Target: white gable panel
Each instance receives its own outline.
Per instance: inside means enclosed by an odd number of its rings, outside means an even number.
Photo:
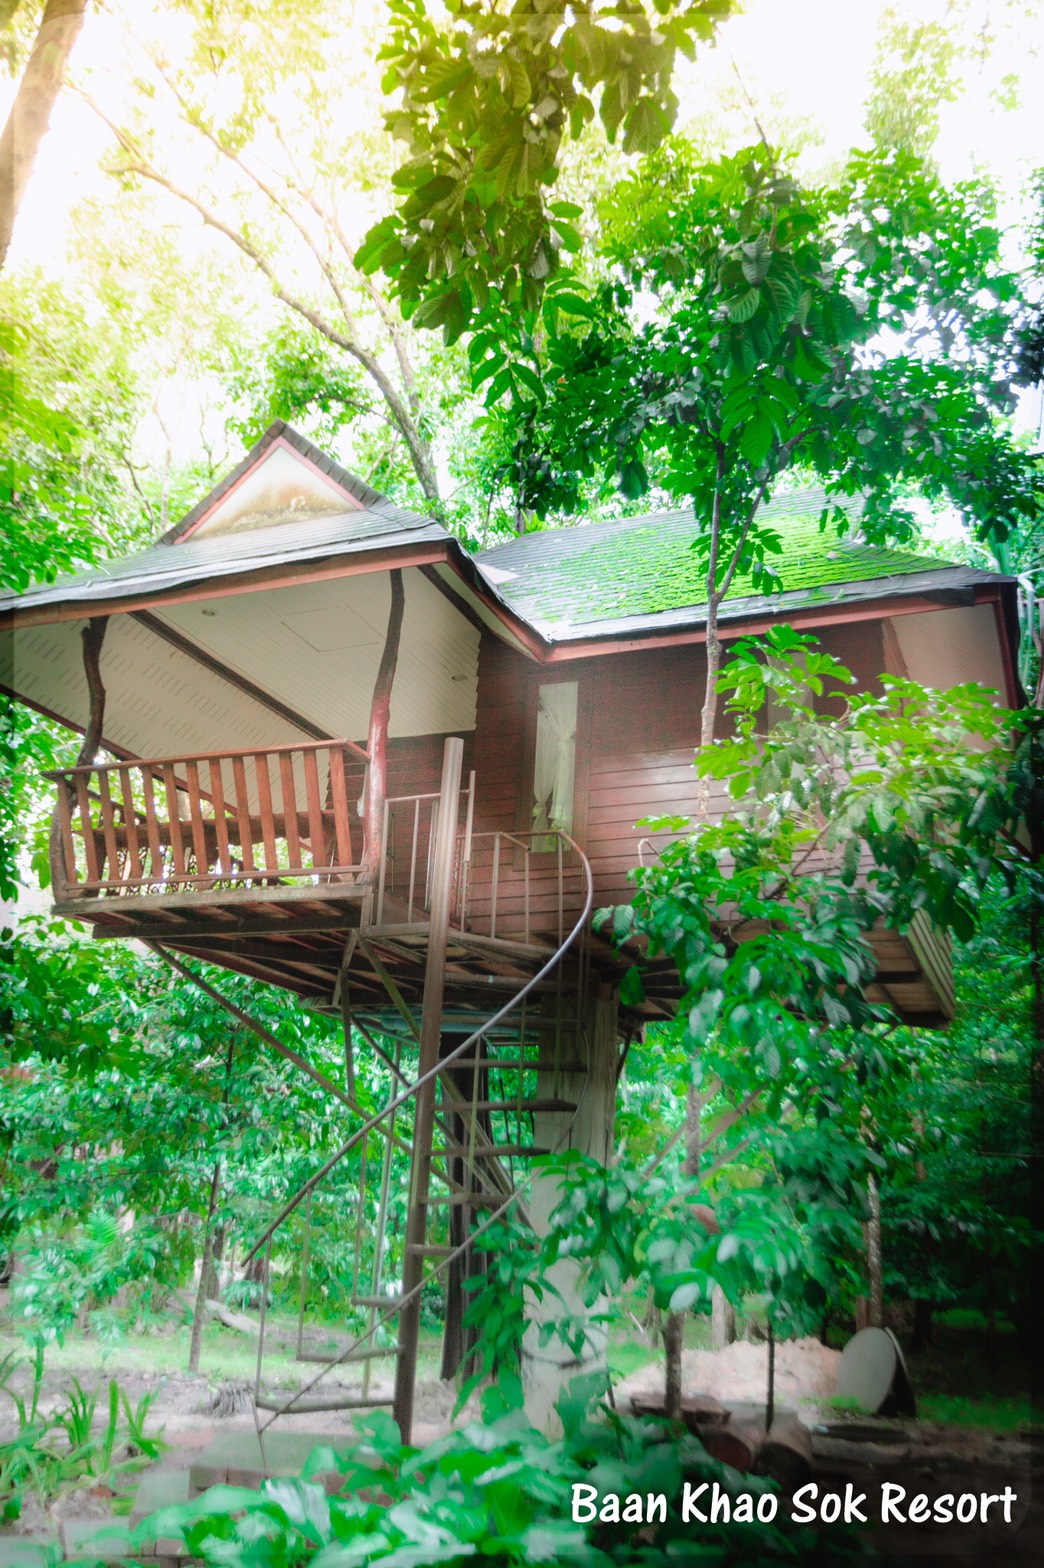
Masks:
[[[287,523],[297,518],[359,511],[359,503],[331,478],[322,474],[309,460],[284,443],[276,441],[265,453],[258,463],[219,500],[211,512],[185,536],[197,539]]]
[[[895,616],[892,623],[908,674],[911,678],[936,689],[947,690],[959,684],[975,682],[996,690],[1005,702],[1005,675],[994,608],[992,603]]]
[[[164,642],[128,616],[110,617],[99,661],[106,697],[104,733],[107,742],[142,757],[180,756],[306,741],[313,738]],[[17,631],[13,644],[13,685],[20,696],[81,730],[87,722],[89,703],[82,662],[81,621],[65,622]]]

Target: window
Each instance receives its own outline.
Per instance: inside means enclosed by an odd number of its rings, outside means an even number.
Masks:
[[[552,828],[571,833],[573,826],[578,684],[574,682],[559,682],[539,687],[538,695],[533,783],[532,828],[538,834]],[[533,839],[533,850],[552,850],[556,845],[551,837]]]

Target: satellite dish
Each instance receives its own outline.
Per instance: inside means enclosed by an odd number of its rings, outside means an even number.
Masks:
[[[914,1396],[900,1346],[891,1331],[877,1328],[867,1328],[856,1334],[844,1347],[838,1369],[837,1396],[857,1403],[861,1410],[871,1414],[916,1416],[916,1408]]]

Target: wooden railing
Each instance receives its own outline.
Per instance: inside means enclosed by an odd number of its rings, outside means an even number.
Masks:
[[[367,762],[366,752],[352,742],[338,740],[196,756],[141,759],[99,765],[89,764],[46,774],[58,785],[53,881],[58,895],[101,897],[290,882],[352,881],[360,872],[360,833],[353,835]]]

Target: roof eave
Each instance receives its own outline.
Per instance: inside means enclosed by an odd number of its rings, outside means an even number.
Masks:
[[[718,615],[723,637],[754,634],[785,617],[796,625],[826,625],[881,618],[932,608],[956,607],[994,601],[1014,579],[964,568],[947,568],[863,582],[833,585],[829,597],[814,598],[805,590],[724,602]],[[642,616],[618,617],[610,621],[590,622],[563,629],[539,628],[550,645],[550,662],[630,649],[706,641],[706,605],[699,605]]]

